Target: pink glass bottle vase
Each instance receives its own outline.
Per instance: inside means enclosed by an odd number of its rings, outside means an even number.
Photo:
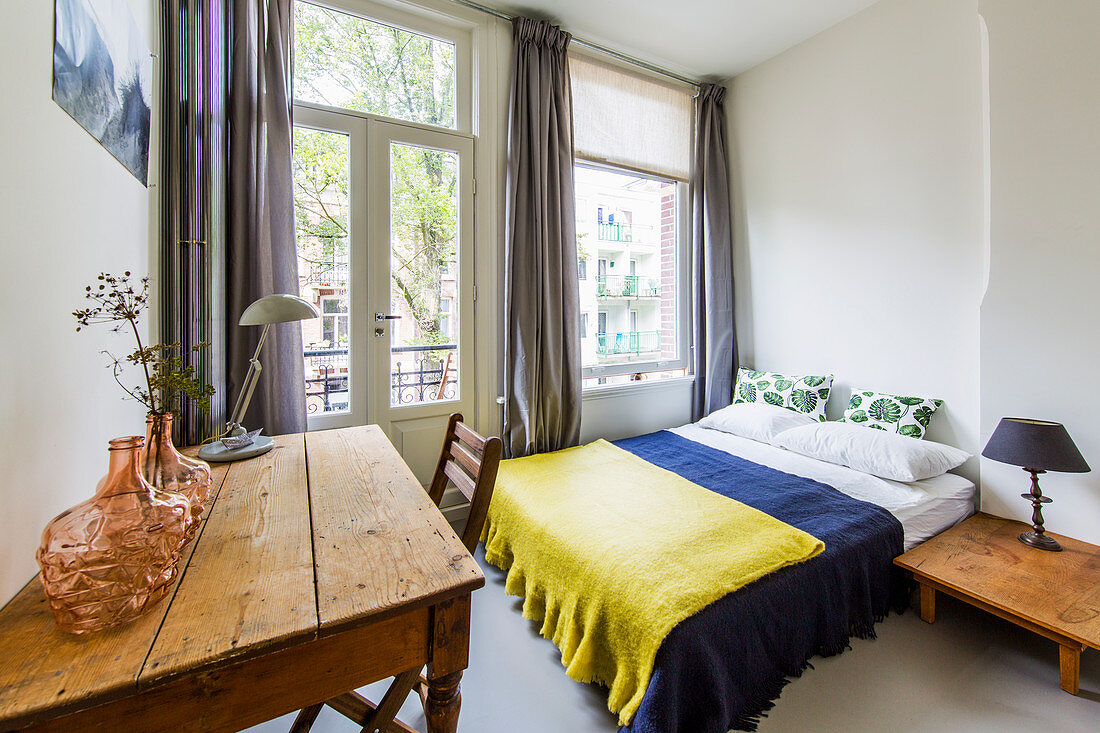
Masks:
[[[173,413],[158,414],[148,413],[147,418],[147,437],[142,459],[143,474],[147,481],[159,489],[183,494],[191,503],[191,513],[188,524],[186,541],[193,539],[200,524],[201,516],[211,493],[212,477],[209,465],[203,461],[185,456],[178,452],[172,441]]]
[[[140,435],[110,440],[109,474],[101,481],[94,497],[60,514],[45,527],[37,554],[43,586],[56,622],[61,629],[77,634],[101,630],[133,620],[166,596],[178,571],[178,564],[191,511],[190,502],[179,494],[158,490],[145,480],[140,471],[144,440]]]

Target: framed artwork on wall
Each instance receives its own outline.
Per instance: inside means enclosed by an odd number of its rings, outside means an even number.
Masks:
[[[137,26],[126,0],[55,0],[55,25],[52,98],[60,106],[141,182],[147,186],[150,137],[152,56]]]

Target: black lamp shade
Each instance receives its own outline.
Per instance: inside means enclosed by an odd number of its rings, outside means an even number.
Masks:
[[[1091,470],[1063,425],[1055,422],[1012,417],[1002,418],[981,455],[996,461],[1039,471],[1070,472],[1087,472]]]

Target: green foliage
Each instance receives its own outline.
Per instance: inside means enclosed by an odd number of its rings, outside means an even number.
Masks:
[[[923,435],[923,431],[919,426],[911,424],[901,425],[898,431],[901,435],[920,439]]]
[[[293,178],[295,190],[294,200],[296,232],[300,257],[311,265],[314,273],[321,274],[334,263],[346,261],[348,229],[349,155],[347,137],[341,134],[296,128],[294,134]]]
[[[455,123],[455,49],[450,44],[318,6],[300,2],[295,4],[295,32],[294,85],[297,98],[378,115],[445,127],[453,127]]]
[[[853,410],[859,408],[862,403],[862,399],[860,395],[857,394],[853,394],[850,400],[848,408]]]
[[[783,396],[776,392],[768,391],[763,394],[764,401],[772,405],[784,407],[784,400]]]
[[[141,403],[152,413],[161,414],[178,410],[183,395],[204,412],[209,409],[209,397],[216,393],[213,385],[205,385],[196,377],[194,368],[182,351],[179,343],[143,345],[137,323],[141,315],[148,307],[148,276],[135,283],[130,280],[130,271],[120,275],[100,273],[95,284],[85,287],[85,297],[91,304],[88,308],[75,310],[73,314],[78,323],[77,332],[90,325],[107,323],[114,324],[112,330],[117,333],[128,328],[133,332],[137,348],[121,359],[106,351],[115,380],[129,396]],[[145,386],[128,387],[123,381],[124,369],[123,360],[131,365],[140,367],[145,377]],[[196,353],[209,346],[206,342],[192,346],[191,352]]]

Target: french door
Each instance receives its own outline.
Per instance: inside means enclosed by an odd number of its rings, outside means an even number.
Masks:
[[[334,268],[346,267],[346,284],[336,278],[313,278],[301,294],[319,302],[320,324],[303,323],[310,430],[375,423],[381,426],[420,480],[427,484],[437,460],[448,416],[455,411],[474,417],[473,140],[468,135],[378,119],[372,116],[295,106],[296,175],[333,175],[332,170],[347,170],[346,182],[323,194],[301,193],[314,208],[297,203],[299,269],[314,267],[314,250],[334,259]],[[333,230],[345,243],[303,245],[303,230]],[[317,143],[310,136],[329,135],[323,157],[306,148]],[[331,215],[346,198],[346,226]],[[333,226],[306,226],[327,215],[339,221]]]

